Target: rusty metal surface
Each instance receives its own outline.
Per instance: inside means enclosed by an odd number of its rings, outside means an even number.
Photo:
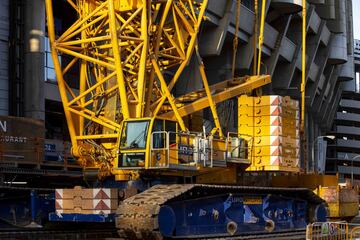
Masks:
[[[44,159],[44,145],[45,127],[44,122],[31,119],[14,117],[6,116],[0,116],[0,163],[13,163],[11,162],[30,163],[39,162]]]

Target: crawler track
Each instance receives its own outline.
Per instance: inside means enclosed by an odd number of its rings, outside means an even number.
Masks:
[[[145,239],[149,240],[154,239],[156,240],[163,239],[159,231],[158,220],[158,216],[161,206],[170,201],[180,197],[183,199],[189,197],[217,194],[226,192],[237,193],[245,193],[251,191],[251,192],[272,194],[287,195],[297,194],[310,202],[317,203],[321,203],[322,200],[306,188],[275,188],[257,187],[235,186],[210,185],[192,184],[179,185],[173,184],[171,185],[157,185],[141,193],[127,199],[122,202],[117,211],[118,216],[116,220],[116,225],[119,230],[120,237],[127,239]],[[254,239],[249,236],[240,236],[242,237],[220,238],[218,239]],[[255,239],[266,239],[267,238],[258,238],[265,235],[258,234]],[[188,236],[188,238],[193,239],[199,238],[196,236]],[[276,233],[279,238],[278,234],[295,234],[293,233]],[[270,238],[274,238],[274,236],[268,234]],[[203,239],[209,239],[208,237]]]

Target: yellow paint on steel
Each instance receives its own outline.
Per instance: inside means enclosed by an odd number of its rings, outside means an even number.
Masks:
[[[197,31],[193,33],[189,33],[191,37],[186,51],[186,57],[184,61],[182,61],[182,62],[172,78],[169,83],[168,86],[169,91],[171,91],[180,77],[181,74],[189,62],[193,53],[193,51],[195,47],[197,39],[197,37],[196,32],[197,34],[200,28],[200,25],[202,22],[208,0],[204,0],[203,3],[202,7],[199,12],[197,20],[195,23],[194,28]],[[166,99],[166,97],[165,96],[161,96],[158,100],[159,101],[155,101],[155,109],[152,116],[157,116]],[[174,22],[177,30],[177,22],[176,18],[174,18]],[[175,15],[176,11],[175,10],[173,11],[174,17]],[[181,41],[181,44],[184,45],[184,41]],[[182,21],[186,21],[186,19],[182,19]],[[154,106],[149,106],[150,109]]]
[[[120,55],[118,34],[117,29],[117,22],[115,12],[114,4],[114,0],[108,0],[109,20],[109,27],[111,38],[111,42],[113,46],[113,48],[112,49],[115,61],[115,65],[116,69],[115,68],[119,88],[119,92],[122,112],[124,119],[126,119],[130,118],[130,113],[127,96],[126,89],[125,85],[126,86],[124,77],[123,73],[123,69]]]
[[[86,98],[85,97],[86,95],[90,93],[94,90],[99,87],[106,82],[111,78],[115,76],[116,74],[116,72],[112,72],[112,73],[108,75],[108,76],[97,82],[97,83],[90,87],[88,89],[77,96],[68,103],[68,106],[70,106],[72,105],[80,99]]]
[[[197,47],[197,40],[200,27],[203,21],[208,0],[198,1],[187,0],[145,1],[130,0],[123,4],[114,0],[66,0],[77,13],[78,19],[57,39],[55,39],[55,28],[51,0],[46,0],[49,35],[58,83],[75,155],[86,168],[100,168],[103,176],[113,174],[117,179],[126,180],[138,177],[139,172],[118,169],[118,152],[122,122],[127,119],[151,119],[150,129],[156,116],[175,119],[181,131],[186,129],[183,117],[207,107],[211,109],[219,135],[223,136],[219,118],[216,111],[216,104],[245,93],[248,93],[270,82],[270,76],[253,76],[222,82],[209,87],[203,64],[199,66],[204,85],[200,98],[196,99],[196,94],[188,94],[182,98],[173,98],[172,90],[192,57]],[[80,91],[74,91],[69,87],[73,84],[63,76],[76,69],[80,63],[79,80]],[[145,169],[151,168],[149,139],[146,143],[146,152]],[[68,64],[61,68],[59,56],[70,57]],[[165,79],[163,72],[171,68],[174,72],[172,79]],[[214,141],[214,145],[224,150],[225,142]],[[205,168],[198,166],[198,172],[211,171]]]
[[[305,102],[306,92],[305,94],[306,86],[306,48],[307,26],[307,2],[306,0],[302,0],[302,51],[301,55],[302,67],[301,84],[300,88],[301,96],[301,114],[300,127],[302,142],[303,150],[303,154],[305,169],[304,168],[306,174],[309,169],[308,168],[307,145],[307,141],[305,131]],[[314,158],[313,161],[315,161]]]
[[[105,17],[105,11],[104,9],[108,3],[106,2],[108,1],[104,1],[93,11],[87,15],[83,16],[80,18],[70,27],[57,39],[57,42],[62,42],[66,41],[71,38],[75,36],[85,29],[95,23],[93,21],[82,27],[81,27],[84,23],[88,22],[92,17],[96,16],[99,12],[102,13],[98,15],[102,16],[100,15],[104,14]],[[100,12],[102,9],[104,12]]]
[[[80,62],[80,71],[79,82],[80,80],[79,87],[79,94],[82,94],[86,89],[87,77],[87,73],[88,67],[86,61],[82,60]],[[94,38],[86,39],[87,36],[86,29],[85,29],[81,31],[81,38],[80,42],[76,41],[68,42],[66,43],[70,45],[75,45],[80,44],[80,45],[82,49],[86,49],[89,42],[96,41]],[[84,117],[80,115],[79,116],[79,135],[83,135],[84,131]],[[86,15],[89,7],[87,2],[84,2],[83,8],[81,10],[85,12]],[[81,98],[79,104],[81,109],[85,108],[84,107],[85,102],[85,98]],[[81,110],[81,113],[84,114],[84,110]],[[103,39],[99,40],[103,42]],[[58,47],[60,43],[59,42]]]
[[[161,89],[162,87],[163,94],[168,100],[171,106],[174,113],[175,117],[179,124],[182,131],[183,131],[187,130],[181,115],[179,113],[178,109],[175,104],[174,99],[170,92],[159,68],[155,59],[152,59],[152,63],[157,76],[161,84]]]
[[[236,3],[236,10],[235,23],[236,21],[235,28],[235,32],[233,42],[233,51],[232,68],[232,77],[235,78],[236,61],[238,46],[238,36],[239,28],[240,16],[241,4],[241,0],[237,0]]]
[[[302,72],[301,91],[301,98],[302,96],[301,103],[301,130],[304,131],[305,111],[305,95],[306,75],[306,46],[307,26],[307,12],[306,5],[307,7],[307,2],[306,0],[302,0]]]
[[[256,75],[257,73],[257,53],[258,33],[258,0],[254,0],[254,32],[253,36],[254,40],[253,49],[254,53],[253,54],[253,75]]]
[[[113,70],[116,68],[113,63],[110,63],[102,60],[96,59],[98,58],[91,57],[82,53],[81,53],[71,50],[68,48],[57,46],[56,49],[58,51],[74,57],[86,60],[87,61],[92,63],[97,64],[100,66],[105,67],[111,70]]]
[[[118,138],[118,134],[100,134],[96,135],[89,135],[77,136],[76,139],[78,140],[95,139],[99,139],[114,138]]]
[[[162,36],[164,26],[170,10],[173,2],[173,0],[168,0],[165,6],[163,14],[160,23],[158,27],[157,36],[155,40],[154,52],[153,53],[154,57],[156,58],[158,57],[159,49],[161,42],[161,34]],[[148,80],[147,99],[146,97],[145,108],[145,114],[146,116],[150,114],[150,104],[152,100],[153,94],[153,88],[155,73],[154,69],[152,67],[151,72]],[[178,33],[180,31],[177,26],[176,21],[176,15],[173,16],[174,20],[175,31]],[[180,37],[177,33],[178,39],[181,39],[181,35]],[[180,68],[178,71],[182,71]],[[184,48],[183,46],[182,49]]]
[[[136,117],[139,117],[138,118],[143,116],[144,106],[145,105],[144,101],[146,85],[145,79],[146,77],[146,61],[148,49],[148,32],[147,25],[148,27],[147,14],[147,1],[143,1],[142,11],[141,18],[141,37],[143,41],[140,60],[139,71],[138,82],[137,86],[138,102],[136,110]],[[130,19],[129,22],[131,21]]]
[[[54,67],[57,75],[59,90],[64,109],[65,115],[67,122],[72,145],[75,149],[77,146],[77,142],[75,138],[76,134],[76,131],[71,113],[67,110],[66,112],[67,108],[68,99],[65,86],[60,64],[57,53],[56,47],[55,32],[53,12],[52,0],[46,0],[46,8],[48,27],[48,34],[50,42],[51,48],[51,52],[54,64]]]
[[[264,40],[264,27],[265,23],[266,7],[266,0],[262,0],[261,15],[260,25],[259,42],[259,51],[258,55],[257,72],[258,77],[260,74],[261,68],[262,52],[262,48]]]
[[[261,76],[253,76],[242,78],[238,81],[231,80],[225,81],[220,85],[233,83],[235,84],[228,86],[218,93],[212,95],[212,98],[215,104],[219,103],[240,95],[243,94],[249,93],[253,90],[260,87],[265,85],[271,82],[270,75],[263,75]],[[180,116],[183,117],[203,109],[209,107],[209,102],[206,96],[199,99],[178,109]],[[162,114],[160,116],[171,119],[175,119],[174,112],[169,112]],[[212,86],[210,86],[210,89],[213,90]]]
[[[216,105],[213,99],[212,94],[210,90],[208,82],[205,71],[204,65],[200,56],[197,48],[197,55],[198,57],[200,74],[203,82],[205,91],[207,96],[210,107],[213,117],[215,124],[216,129],[219,133],[219,137],[223,137],[223,133],[217,112],[216,107]]]

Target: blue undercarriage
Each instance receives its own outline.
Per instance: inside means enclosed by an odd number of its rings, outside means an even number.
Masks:
[[[161,207],[159,215],[159,227],[161,234],[167,237],[178,237],[222,235],[235,235],[258,232],[275,231],[280,231],[305,228],[307,224],[307,202],[301,199],[289,198],[271,195],[222,194],[205,198],[193,199],[174,202]],[[326,210],[318,208],[318,220],[326,220]]]
[[[326,221],[327,212],[324,204],[320,203],[309,202],[303,195],[296,193],[296,191],[286,192],[266,190],[256,190],[249,187],[245,190],[230,190],[225,187],[224,190],[212,191],[202,190],[200,195],[195,196],[196,192],[188,193],[174,199],[172,199],[162,205],[158,217],[158,224],[160,233],[166,237],[171,237],[188,238],[202,236],[219,236],[240,235],[257,233],[286,231],[300,229],[304,229],[309,222],[309,208],[313,208],[313,212],[312,220],[321,221]],[[60,217],[55,214],[50,214],[50,221],[60,222],[112,222],[115,216],[86,216],[70,214],[64,214]],[[155,184],[146,184],[141,181],[137,181],[130,184],[141,191],[145,191]],[[125,189],[129,183],[125,184],[114,183],[105,187],[121,189]]]
[[[115,221],[115,214],[108,214],[104,215],[98,214],[62,214],[50,213],[49,215],[49,219],[50,221],[63,222],[94,222],[98,223],[113,222]]]

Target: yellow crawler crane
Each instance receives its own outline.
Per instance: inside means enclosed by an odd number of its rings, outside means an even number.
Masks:
[[[112,176],[119,181],[143,184],[150,188],[124,200],[119,206],[116,219],[120,234],[125,238],[154,239],[165,237],[177,237],[184,238],[238,235],[251,232],[278,231],[304,228],[310,219],[317,221],[325,220],[326,210],[323,200],[306,188],[274,187],[270,184],[248,187],[240,185],[239,175],[246,170],[267,171],[266,164],[252,161],[247,139],[239,133],[223,132],[215,105],[243,94],[249,94],[270,82],[270,75],[260,75],[261,57],[265,16],[265,1],[262,0],[259,39],[255,45],[260,51],[254,58],[254,76],[235,77],[210,86],[206,77],[204,65],[198,50],[198,34],[204,19],[208,0],[67,0],[79,18],[57,38],[55,34],[52,0],[46,0],[49,40],[61,97],[72,143],[72,154],[86,170],[96,170],[101,179]],[[202,89],[175,98],[173,89],[192,57],[195,57],[203,85]],[[206,108],[210,108],[215,126],[211,132],[189,132],[183,118]],[[300,173],[299,164],[294,164],[286,169],[280,167],[269,171]],[[79,72],[79,79],[71,79],[67,74],[70,70]],[[237,4],[237,27],[240,11],[240,0]],[[76,92],[71,88],[75,83],[80,87]],[[70,60],[60,62],[58,55]],[[237,49],[237,36],[235,36],[234,53]],[[182,184],[187,179],[196,184]]]
[[[79,19],[59,37],[55,40],[51,1],[47,1],[47,7],[49,27],[49,35],[60,92],[72,142],[72,153],[86,169],[99,168],[101,176],[115,175],[118,180],[129,180],[137,177],[138,171],[130,171],[116,168],[121,164],[118,159],[119,149],[125,152],[139,141],[145,141],[144,152],[144,157],[137,166],[146,169],[156,167],[151,162],[149,148],[151,131],[143,132],[139,127],[153,128],[155,119],[167,119],[177,123],[169,128],[175,132],[187,132],[183,117],[210,106],[216,126],[212,133],[218,132],[218,137],[224,137],[221,129],[216,110],[216,103],[247,93],[270,82],[270,76],[266,75],[245,77],[233,79],[209,86],[202,61],[198,53],[198,64],[204,88],[177,98],[170,93],[194,52],[197,52],[197,34],[204,17],[207,1],[100,1],[80,0],[76,2],[68,1],[78,13]],[[79,92],[75,93],[69,86],[74,79],[67,79],[66,74],[70,69],[79,67]],[[58,58],[58,54],[69,55],[72,59],[62,68]],[[136,134],[127,133],[127,128],[140,131],[136,139],[132,139]],[[164,77],[164,71],[170,71],[174,75],[169,79]],[[131,123],[140,122],[133,127]],[[181,165],[177,159],[174,164]],[[164,128],[158,127],[159,132]],[[224,145],[219,148],[226,149]]]

